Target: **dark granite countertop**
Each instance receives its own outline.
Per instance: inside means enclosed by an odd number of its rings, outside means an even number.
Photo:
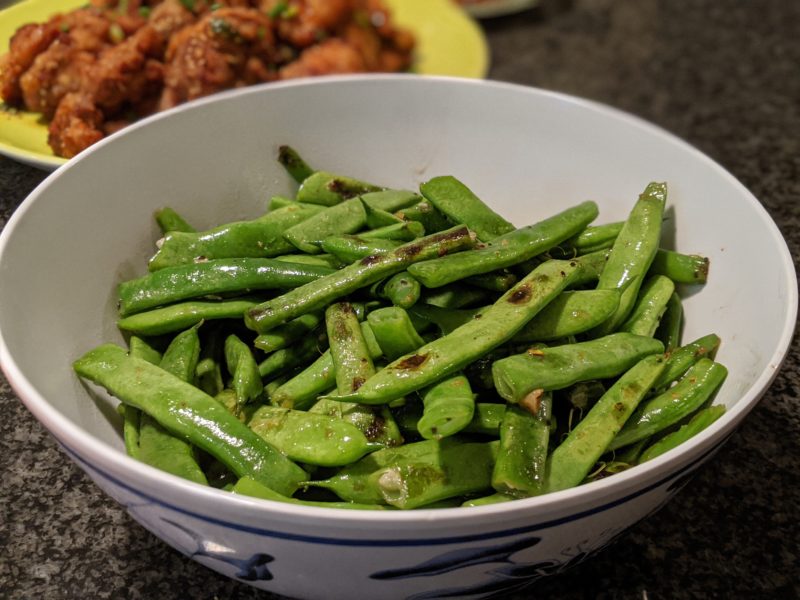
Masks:
[[[759,198],[783,232],[796,258],[800,240],[800,3],[788,0],[545,0],[543,8],[484,22],[493,55],[492,78],[566,92],[610,104],[654,122],[689,141],[727,168]],[[800,432],[800,342],[795,338],[789,357],[770,390],[718,456],[663,510],[636,526],[611,547],[565,574],[540,582],[534,590],[511,597],[648,599],[666,598],[800,598]],[[274,597],[224,578],[180,555],[134,522],[117,504],[105,496],[60,450],[0,378],[0,598],[249,599]],[[45,174],[0,157],[0,227]]]

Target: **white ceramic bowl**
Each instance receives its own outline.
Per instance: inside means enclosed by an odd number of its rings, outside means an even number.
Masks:
[[[636,118],[593,103],[525,87],[497,83],[399,76],[323,78],[240,90],[194,103],[135,125],[101,143],[53,173],[16,211],[0,237],[0,363],[13,388],[77,463],[144,526],[183,553],[224,574],[283,595],[305,598],[431,598],[446,594],[480,594],[518,586],[581,560],[666,502],[688,477],[719,448],[767,389],[784,358],[796,320],[797,283],[790,254],[777,229],[755,198],[726,171],[684,142]],[[687,340],[715,331],[724,341],[717,357],[731,372],[716,400],[728,406],[726,415],[686,444],[642,466],[589,485],[541,497],[478,508],[381,513],[310,508],[246,498],[189,483],[132,460],[124,454],[114,402],[92,399],[70,369],[72,360],[103,341],[122,341],[115,327],[115,284],[142,273],[157,236],[152,210],[168,203],[201,227],[259,215],[271,194],[292,192],[292,183],[275,160],[277,146],[288,142],[315,165],[392,186],[411,187],[437,174],[455,174],[501,213],[522,226],[590,197],[599,202],[602,222],[623,219],[647,181],[666,180],[670,187],[670,238],[675,247],[711,257],[710,282],[701,290],[690,290],[685,302]]]

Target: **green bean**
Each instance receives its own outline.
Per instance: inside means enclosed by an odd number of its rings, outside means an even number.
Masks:
[[[260,405],[257,403],[250,403],[243,406],[238,402],[237,395],[233,389],[223,388],[218,393],[213,396],[215,400],[225,407],[228,412],[238,419],[242,423],[247,424],[254,413]]]
[[[483,311],[489,307],[485,307],[470,309],[453,309],[443,308],[436,306],[429,306],[422,304],[418,304],[409,309],[409,314],[430,322],[435,324],[439,329],[442,335],[446,335],[473,319],[476,315]]]
[[[406,309],[410,308],[415,305],[420,298],[422,293],[420,283],[406,271],[394,275],[387,279],[381,287],[380,295],[390,301],[394,305]]]
[[[617,333],[584,342],[543,348],[537,348],[496,361],[492,367],[493,380],[500,396],[513,403],[519,403],[531,392],[538,389],[548,391],[562,389],[581,381],[615,377],[627,370],[646,356],[663,353],[663,343],[652,338],[626,333]]]
[[[258,364],[258,372],[261,378],[266,379],[280,375],[292,369],[303,365],[313,360],[320,354],[321,350],[320,346],[324,346],[323,342],[315,336],[307,336],[294,345],[277,350],[273,352]]]
[[[405,354],[412,352],[425,343],[412,324],[407,312],[403,308],[394,306],[377,309],[367,314],[367,321],[386,359],[391,361]]]
[[[268,211],[272,211],[289,206],[307,206],[307,204],[302,203],[298,202],[294,199],[283,196],[277,195],[271,196],[271,197],[267,207]]]
[[[500,430],[500,443],[492,477],[492,486],[499,493],[519,497],[526,497],[541,494],[544,487],[548,446],[550,435],[550,419],[552,411],[552,394],[544,393],[539,397],[538,405],[531,410],[517,406],[507,406]]]
[[[471,433],[499,437],[500,427],[506,408],[506,403],[476,402],[472,419],[463,430],[464,433]],[[413,402],[409,401],[402,407],[393,411],[396,420],[402,431],[418,433],[418,422],[422,415],[423,409],[421,402]]]
[[[238,480],[231,490],[233,493],[263,499],[300,505],[327,508],[349,509],[358,510],[387,510],[390,508],[385,506],[372,504],[360,504],[349,502],[319,501],[303,500],[280,494],[268,487],[249,477],[245,477]]]
[[[655,389],[661,389],[669,385],[678,379],[694,364],[703,357],[713,358],[721,342],[720,338],[714,334],[709,334],[676,349],[669,353],[667,359],[667,364],[662,375],[655,384]]]
[[[484,304],[490,301],[491,295],[484,289],[456,282],[433,290],[423,290],[422,296],[420,300],[425,304],[444,309],[458,309],[479,304]]]
[[[273,352],[284,348],[313,331],[323,322],[322,314],[318,312],[312,312],[301,316],[291,321],[264,334],[258,335],[254,340],[253,345],[260,350],[266,353]]]
[[[187,442],[174,436],[147,413],[142,413],[140,419],[139,452],[138,458],[143,462],[161,470],[203,485],[208,485],[207,478],[198,464],[195,449]],[[175,336],[163,354],[159,367],[188,383],[193,382],[200,351],[200,343],[197,325]]]
[[[618,331],[627,332],[651,337],[655,334],[661,319],[674,292],[675,287],[673,282],[669,278],[659,275],[655,275],[644,281],[635,304],[633,306],[625,322],[620,325]]]
[[[356,461],[369,452],[371,447],[367,439],[359,429],[348,422],[325,415],[269,406],[258,407],[247,425],[266,441],[293,460],[307,464],[330,467],[344,466]]]
[[[494,272],[465,277],[464,281],[469,284],[487,290],[501,293],[506,291],[512,287],[517,283],[518,278],[515,274],[505,270],[500,270]]]
[[[359,233],[359,237],[366,240],[385,240],[412,241],[425,235],[425,230],[423,225],[415,221],[401,221],[399,222],[376,228]]]
[[[308,367],[277,388],[269,398],[273,405],[303,410],[310,407],[319,394],[330,390],[336,386],[335,373],[330,350],[326,350]],[[367,344],[367,348],[371,359],[374,360],[382,356],[382,351],[373,336],[368,323],[361,323],[362,334]]]
[[[378,229],[383,229],[387,227],[395,227],[399,225],[405,225],[404,221],[390,212],[367,205],[363,200],[363,196],[359,198],[364,206],[366,214],[366,227],[371,230]],[[418,222],[417,226],[422,227]]]
[[[458,374],[438,382],[422,392],[422,397],[424,409],[422,416],[418,422],[417,427],[422,438],[439,440],[454,435],[467,427],[472,420],[475,410],[475,396],[466,377],[462,374]]]
[[[654,258],[649,271],[650,275],[662,275],[668,277],[676,283],[689,284],[703,284],[707,282],[710,261],[707,257],[698,255],[688,255],[665,249],[659,249]]]
[[[496,238],[481,247],[455,255],[436,258],[410,266],[408,271],[417,278],[425,286],[431,288],[439,287],[466,277],[490,272],[528,260],[551,248],[582,229],[597,216],[598,210],[595,202],[584,202],[536,224],[521,228]]]
[[[185,439],[215,457],[239,477],[250,476],[283,494],[291,495],[308,476],[302,469],[281,454],[232,416],[215,400],[200,390],[158,367],[140,359],[127,356],[124,350],[112,344],[105,344],[90,351],[72,364],[78,375],[102,386],[119,399],[146,412],[174,435]]]
[[[548,471],[545,490],[549,492],[570,488],[581,483],[616,435],[663,370],[665,360],[663,355],[654,355],[644,358],[624,373],[609,389],[551,454],[548,463]]]
[[[368,256],[381,254],[393,250],[403,244],[397,240],[374,239],[369,239],[362,236],[348,235],[332,236],[325,239],[321,242],[321,248],[346,263],[354,262],[362,259]]]
[[[640,287],[657,251],[661,234],[661,224],[667,193],[666,183],[653,183],[649,184],[639,197],[628,217],[611,250],[605,267],[600,275],[597,289],[621,289],[620,305],[612,316],[594,331],[596,336],[603,335],[615,331],[628,316],[638,296]]]
[[[666,352],[671,352],[680,346],[681,342],[683,322],[683,309],[682,302],[679,295],[674,291],[669,299],[664,313],[654,336],[664,343]]]
[[[327,237],[332,235],[349,234],[360,230],[365,226],[367,217],[364,205],[359,198],[354,198],[323,210],[315,215],[286,229],[283,233],[284,238],[290,242],[295,247],[303,252],[314,254],[321,253],[320,243]]]
[[[427,200],[423,200],[415,204],[395,212],[395,215],[406,221],[415,221],[421,223],[424,227],[426,232],[431,233],[445,230],[455,225],[448,218],[435,208]]]
[[[428,386],[460,370],[483,355],[512,338],[526,322],[565,288],[576,274],[580,266],[572,262],[551,260],[536,269],[483,313],[481,318],[472,320],[444,337],[433,340],[415,352],[399,358],[372,377],[355,392],[339,397],[343,401],[353,401],[371,404],[381,404]]]
[[[404,509],[411,509],[454,497],[478,493],[490,488],[492,468],[497,447],[496,443],[466,443],[449,438],[440,442],[426,441],[409,444],[396,448],[379,450],[344,468],[337,474],[326,480],[305,482],[309,485],[331,490],[343,500],[370,504],[387,504]]]
[[[330,274],[333,270],[322,267],[296,264],[261,258],[241,258],[237,259],[220,259],[192,265],[184,265],[162,269],[139,278],[123,282],[118,286],[120,315],[125,316],[163,305],[198,297],[234,292],[244,292],[255,289],[278,289],[299,286]]]
[[[381,187],[352,178],[323,171],[317,171],[304,179],[299,188],[296,195],[297,201],[328,206],[333,206],[345,200],[354,198],[363,194],[381,191]]]
[[[234,222],[219,226],[207,231],[194,233],[178,232],[169,232],[163,239],[158,250],[148,263],[149,271],[156,271],[163,268],[196,263],[201,261],[228,258],[269,258],[292,252],[295,247],[283,237],[287,228],[290,232],[296,226],[325,212],[324,208],[312,205],[296,205],[271,211],[254,220]]]
[[[260,369],[249,347],[234,334],[230,334],[225,340],[224,351],[227,368],[232,378],[232,386],[236,396],[237,402],[240,407],[259,398],[263,392],[263,385],[261,380]]]
[[[610,444],[607,450],[614,450],[634,443],[660,432],[682,420],[699,409],[721,385],[727,375],[727,369],[722,365],[707,358],[702,358],[692,366],[683,378],[666,392],[642,402]]]
[[[491,209],[482,201],[464,184],[452,176],[441,176],[432,179],[420,185],[420,191],[426,199],[453,222],[467,225],[478,237],[482,241],[486,242],[504,234],[514,231],[515,227]]]
[[[516,342],[548,342],[585,332],[600,324],[613,313],[619,303],[619,292],[615,290],[564,291],[529,321],[511,341]]]
[[[331,254],[304,254],[295,253],[275,257],[275,260],[298,264],[315,265],[335,269],[341,268],[344,264],[339,258]]]
[[[422,199],[417,193],[406,190],[401,190],[388,189],[380,191],[364,193],[360,196],[362,200],[369,208],[393,213],[408,207],[418,202]]]
[[[326,311],[326,325],[331,346],[331,356],[335,371],[337,391],[341,393],[348,393],[357,389],[365,381],[375,373],[368,341],[363,333],[367,328],[362,329],[350,304],[342,302],[331,305]],[[312,407],[311,411],[330,415],[352,423],[364,433],[369,441],[387,445],[396,445],[402,443],[402,438],[392,415],[387,409],[377,410],[371,407],[348,403],[338,406],[331,401],[321,400]],[[372,331],[371,325],[367,330]]]
[[[197,364],[195,376],[196,385],[208,395],[214,397],[224,389],[221,364],[224,360],[224,341],[227,334],[220,321],[215,321],[204,326],[204,338],[201,344],[201,350],[199,360]]]
[[[329,303],[357,290],[403,270],[415,262],[450,252],[455,252],[471,245],[472,240],[466,227],[457,227],[445,232],[434,234],[406,244],[384,254],[367,257],[338,271],[329,274],[318,281],[299,287],[249,310],[245,315],[245,324],[259,333],[263,333],[278,325],[307,312],[321,309]]]
[[[463,502],[461,506],[464,507],[474,507],[502,503],[518,499],[513,496],[500,493],[495,493],[490,495],[476,498],[472,498]]]
[[[278,155],[278,161],[286,170],[289,174],[297,183],[302,184],[304,180],[314,173],[314,171],[293,148],[287,145],[280,145]]]
[[[138,335],[155,336],[183,330],[203,321],[223,319],[235,319],[242,318],[245,311],[264,300],[247,297],[240,297],[226,300],[197,300],[184,302],[150,310],[119,319],[116,325],[121,329]]]
[[[574,257],[611,248],[624,225],[624,221],[620,221],[599,225],[589,225],[582,231],[575,236],[565,241],[554,253],[555,256]]]
[[[136,335],[132,335],[129,340],[129,351],[132,356],[145,360],[150,363],[158,365],[163,355],[149,343],[147,341]]]
[[[200,342],[198,330],[201,324],[199,323],[175,336],[165,351],[159,363],[160,367],[189,383],[194,383],[200,352]]]
[[[709,426],[726,412],[725,406],[721,405],[715,405],[701,410],[696,413],[689,422],[676,431],[669,434],[660,439],[644,450],[639,458],[640,464],[652,459],[680,445]]]
[[[596,285],[610,255],[610,250],[605,249],[585,254],[574,259],[577,262],[582,265],[581,276],[574,282],[572,287],[580,287],[591,284]]]
[[[194,232],[195,230],[182,216],[173,209],[169,207],[165,207],[155,211],[154,217],[163,234],[173,231],[188,232]]]

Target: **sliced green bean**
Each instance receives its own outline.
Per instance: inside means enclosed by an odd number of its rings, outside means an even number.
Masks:
[[[243,297],[224,300],[197,300],[184,302],[150,310],[119,319],[116,325],[121,329],[138,335],[155,336],[183,330],[201,322],[222,319],[241,319],[246,310],[260,303],[264,300],[250,297]]]
[[[195,228],[188,223],[178,212],[168,206],[155,211],[154,217],[163,234],[173,231],[188,232],[194,232]]]
[[[278,161],[286,170],[289,174],[297,183],[302,184],[304,180],[315,172],[304,160],[295,149],[287,145],[280,145],[278,155]]]
[[[624,225],[624,221],[621,221],[598,225],[590,225],[578,234],[567,240],[554,252],[554,256],[574,257],[606,249],[610,249],[613,245]]]
[[[371,404],[383,404],[392,399],[426,387],[460,370],[488,352],[512,338],[527,321],[563,290],[577,273],[580,267],[575,262],[551,260],[537,268],[484,312],[481,318],[470,321],[446,336],[433,340],[413,353],[400,357],[370,379],[354,393],[339,397],[344,401],[353,401]]]
[[[545,484],[546,464],[550,432],[550,419],[552,412],[552,395],[544,392],[539,399],[535,410],[510,405],[505,412],[500,431],[500,443],[492,477],[492,486],[499,493],[517,497],[526,497],[541,494]]]
[[[532,391],[540,389],[547,391],[563,389],[580,381],[609,378],[620,375],[648,355],[663,353],[664,349],[661,342],[652,338],[626,333],[618,333],[579,343],[534,349],[498,360],[492,366],[493,381],[500,396],[513,403],[519,403]]]
[[[73,364],[78,375],[106,388],[109,393],[147,413],[173,434],[188,441],[215,457],[239,477],[250,476],[281,493],[291,495],[307,477],[306,473],[231,415],[215,400],[194,386],[143,360],[128,356],[124,350],[112,344],[105,344],[88,352]]]
[[[162,241],[158,250],[147,265],[150,271],[208,260],[228,258],[267,258],[289,253],[294,250],[294,245],[284,238],[284,232],[322,213],[326,209],[313,205],[296,205],[271,211],[254,220],[233,222],[202,232],[191,233],[181,232],[168,232]]]
[[[418,302],[422,294],[421,285],[417,280],[406,271],[390,276],[381,287],[379,295],[386,298],[394,305],[406,309],[410,308]]]
[[[645,357],[622,375],[554,450],[549,457],[545,490],[551,492],[565,489],[576,486],[582,482],[645,395],[652,387],[664,367],[665,360],[662,354]]]
[[[434,234],[406,244],[384,254],[369,256],[336,272],[329,274],[318,281],[299,287],[249,310],[245,315],[246,325],[259,333],[263,333],[278,325],[307,312],[321,309],[331,302],[370,284],[408,268],[410,264],[435,256],[458,251],[468,247],[473,243],[468,230],[462,226],[443,232]]]
[[[607,450],[614,450],[647,438],[679,422],[702,407],[722,384],[727,375],[727,369],[722,365],[707,358],[701,358],[678,383],[663,393],[647,400],[640,405],[610,444]]]
[[[515,274],[505,270],[501,270],[494,272],[476,275],[465,278],[465,282],[474,286],[491,291],[501,293],[506,291],[512,287],[517,283],[518,278]]]
[[[515,230],[514,226],[490,208],[463,183],[451,176],[441,176],[432,179],[420,185],[420,191],[426,199],[453,222],[466,225],[477,235],[480,240],[485,242]]]
[[[647,462],[687,441],[692,437],[700,432],[709,426],[726,412],[725,406],[721,405],[715,405],[698,411],[689,422],[676,431],[669,434],[660,439],[644,450],[639,458],[639,464]]]
[[[317,266],[301,265],[263,258],[216,259],[203,263],[165,268],[136,279],[123,282],[118,286],[120,316],[127,316],[134,313],[192,298],[235,292],[243,293],[256,289],[282,289],[300,286],[332,273],[331,269]]]
[[[299,188],[296,195],[297,201],[328,206],[333,206],[345,200],[351,199],[366,193],[382,191],[381,187],[349,177],[324,171],[317,171],[304,179]]]
[[[407,353],[412,352],[425,343],[414,327],[407,313],[402,307],[383,307],[367,314],[367,321],[386,359],[392,361]]]
[[[660,275],[656,275],[645,280],[640,290],[639,296],[634,304],[626,321],[620,325],[618,331],[627,332],[651,337],[655,334],[661,319],[674,292],[675,286],[671,279]]]
[[[408,271],[427,287],[436,288],[467,277],[494,271],[528,260],[551,248],[582,229],[598,215],[598,209],[596,203],[588,201],[568,209],[539,223],[518,229],[494,239],[481,247],[450,256],[444,256],[410,266]]]
[[[667,195],[666,184],[652,182],[639,197],[614,243],[605,266],[599,278],[597,289],[621,289],[620,303],[614,314],[603,324],[595,329],[595,336],[604,335],[616,330],[626,319],[634,306],[642,284],[659,246],[663,213]]]

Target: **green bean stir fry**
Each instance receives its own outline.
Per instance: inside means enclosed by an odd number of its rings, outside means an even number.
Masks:
[[[73,362],[76,373],[119,399],[124,447],[133,458],[196,483],[275,501],[336,508],[383,510],[486,505],[566,489],[622,471],[660,455],[701,431],[724,413],[724,406],[711,404],[728,371],[713,359],[721,341],[713,332],[690,342],[682,341],[682,292],[706,283],[709,259],[660,247],[667,186],[654,181],[633,201],[626,221],[593,225],[599,211],[594,201],[584,201],[536,223],[515,228],[454,176],[435,177],[419,185],[419,191],[397,190],[310,167],[297,151],[284,145],[277,158],[298,185],[295,197],[274,196],[261,217],[196,231],[190,217],[165,206],[154,217],[163,233],[144,276],[118,284],[119,326],[129,345],[103,344]]]

